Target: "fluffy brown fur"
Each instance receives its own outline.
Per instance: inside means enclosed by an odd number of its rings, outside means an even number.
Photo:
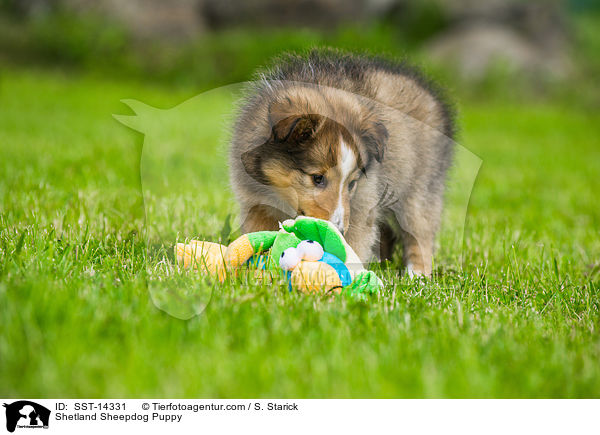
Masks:
[[[446,173],[452,158],[453,125],[448,106],[440,99],[438,91],[414,70],[404,65],[373,57],[359,56],[332,51],[315,51],[306,56],[288,56],[252,84],[241,106],[234,129],[230,152],[231,183],[241,206],[243,232],[276,229],[280,221],[300,214],[332,220],[364,262],[376,254],[389,259],[397,240],[403,244],[404,262],[410,272],[430,275],[435,234],[440,224]]]

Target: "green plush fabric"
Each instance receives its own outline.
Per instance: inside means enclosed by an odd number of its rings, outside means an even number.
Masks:
[[[341,234],[334,225],[327,221],[310,217],[299,216],[294,220],[287,220],[280,224],[281,228],[279,231],[263,231],[246,234],[255,254],[267,253],[266,260],[266,268],[273,271],[280,270],[279,261],[281,254],[290,247],[297,247],[302,240],[312,240],[321,244],[325,252],[334,255],[344,263],[348,260],[352,261],[357,256],[345,242]],[[354,270],[356,274],[352,283],[343,288],[343,293],[361,300],[366,300],[368,294],[377,293],[383,286],[382,282],[374,272],[365,270],[359,271]],[[266,258],[254,255],[250,262],[253,267],[260,268]],[[354,260],[358,264],[360,260]]]
[[[278,231],[258,231],[260,232],[248,233],[247,236],[249,241],[253,249],[254,253],[260,253],[269,250],[272,246],[276,238],[279,233]]]
[[[246,234],[255,254],[268,252],[266,267],[271,270],[279,270],[279,259],[283,251],[291,247],[297,247],[302,240],[312,240],[320,243],[326,252],[336,256],[343,262],[357,256],[346,244],[342,236],[334,225],[327,221],[314,218],[301,216],[293,220],[288,220],[282,223],[280,231],[264,231]],[[343,293],[361,300],[366,300],[368,295],[378,292],[384,285],[374,272],[363,270],[356,273],[353,282],[345,287]],[[255,267],[261,268],[261,262],[265,261],[265,257],[259,258],[255,255],[250,263]]]
[[[302,240],[293,233],[289,233],[281,230],[277,233],[277,237],[275,238],[271,248],[270,254],[269,265],[270,268],[279,268],[279,259],[284,250],[291,247],[296,247]]]
[[[366,270],[361,272],[356,275],[353,281],[350,285],[346,287],[344,291],[351,295],[359,295],[372,294],[378,292],[382,287],[382,282],[373,271]]]
[[[302,240],[312,240],[320,243],[325,251],[338,257],[341,261],[345,263],[347,258],[346,246],[342,236],[334,225],[327,221],[314,218],[301,216],[293,220],[286,221],[282,223],[282,227],[287,231],[293,233]]]

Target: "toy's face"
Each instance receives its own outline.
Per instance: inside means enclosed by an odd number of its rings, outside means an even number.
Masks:
[[[302,216],[292,220],[286,220],[281,225],[284,230],[292,232],[305,242],[301,242],[306,244],[311,245],[311,241],[317,242],[320,247],[318,253],[315,251],[312,255],[322,255],[321,252],[328,252],[333,254],[345,262],[347,258],[347,254],[345,242],[333,224],[327,221]],[[313,249],[311,246],[304,247],[309,251]]]
[[[324,255],[323,247],[317,242],[310,240],[304,240],[295,247],[291,247],[284,250],[279,258],[279,264],[282,269],[288,271],[292,270],[298,266],[302,260],[315,262],[321,260]]]

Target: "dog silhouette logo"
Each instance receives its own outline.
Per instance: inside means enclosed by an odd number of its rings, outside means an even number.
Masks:
[[[51,411],[43,406],[31,401],[22,400],[7,404],[2,405],[6,408],[6,427],[9,432],[14,432],[16,428],[48,428],[50,415]]]

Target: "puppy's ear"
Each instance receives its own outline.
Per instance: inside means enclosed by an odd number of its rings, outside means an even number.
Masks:
[[[272,126],[272,134],[275,141],[281,143],[292,143],[297,144],[306,141],[314,135],[319,125],[320,117],[319,115],[311,114],[306,114],[304,115],[293,115],[283,119]]]
[[[269,155],[268,152],[267,147],[264,143],[263,145],[257,146],[251,150],[243,153],[241,156],[241,160],[246,173],[252,178],[262,184],[269,184],[268,180],[262,169],[262,161],[265,155]]]
[[[381,122],[377,121],[368,124],[363,130],[361,136],[364,143],[367,149],[369,156],[373,157],[377,162],[381,163],[383,159],[389,137],[388,129]]]
[[[310,138],[317,130],[321,122],[322,116],[315,114],[304,114],[298,113],[298,109],[294,108],[290,100],[282,102],[273,102],[269,108],[269,120],[272,131],[272,137],[275,142],[284,143],[282,142],[296,143],[300,143]]]

